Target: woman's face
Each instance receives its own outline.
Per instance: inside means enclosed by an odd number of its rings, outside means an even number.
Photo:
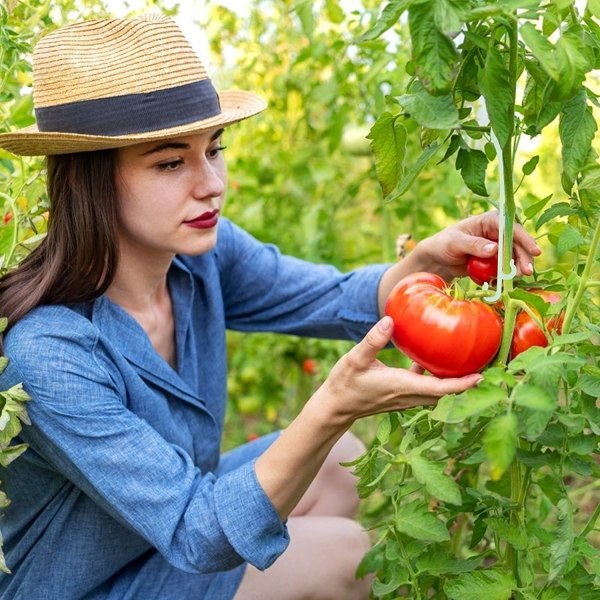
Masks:
[[[119,198],[119,240],[122,255],[129,253],[172,256],[173,254],[196,255],[209,251],[216,243],[217,222],[224,202],[227,177],[226,167],[222,152],[221,140],[222,128],[204,133],[135,145],[117,150],[116,185]]]

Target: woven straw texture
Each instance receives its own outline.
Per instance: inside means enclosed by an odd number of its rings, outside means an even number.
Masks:
[[[48,34],[37,44],[33,57],[34,104],[36,108],[45,108],[75,102],[157,91],[209,79],[203,65],[173,20],[161,15],[149,15],[132,19],[107,19],[83,22],[68,26]],[[234,123],[261,112],[267,105],[264,99],[249,92],[233,90],[219,93],[221,114],[204,120],[174,127],[130,135],[102,136],[54,132],[40,132],[36,125],[0,135],[0,146],[18,155],[46,155],[114,148],[141,142],[200,132]]]

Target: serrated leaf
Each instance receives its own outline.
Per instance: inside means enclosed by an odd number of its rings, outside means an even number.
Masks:
[[[528,22],[521,25],[520,32],[522,38],[546,73],[553,79],[557,81],[560,76],[560,70],[556,56],[554,47],[550,41],[532,24]]]
[[[579,230],[568,224],[567,224],[560,235],[556,247],[557,254],[559,257],[567,252],[576,248],[585,242],[584,238],[581,234]]]
[[[437,163],[438,165],[444,162],[452,156],[459,148],[461,143],[461,139],[460,135],[456,134],[451,136],[449,144],[445,154],[443,158]]]
[[[516,585],[513,575],[509,572],[504,570],[494,568],[464,574],[455,579],[447,581],[444,586],[444,590],[450,600],[509,600]]]
[[[518,550],[525,550],[528,545],[528,538],[527,533],[524,529],[510,523],[503,519],[496,517],[490,517],[485,519],[487,525],[501,540],[505,541]]]
[[[404,162],[406,150],[407,131],[398,117],[386,112],[381,115],[372,127],[366,138],[372,140],[370,145],[373,152],[376,172],[384,196],[388,195],[398,184],[404,172]]]
[[[457,505],[461,505],[461,497],[460,488],[452,478],[443,473],[443,466],[437,464],[425,458],[419,454],[412,454],[407,457],[408,463],[411,467],[416,480],[425,486],[427,492],[436,498],[442,501]]]
[[[409,6],[412,0],[393,0],[386,5],[374,26],[355,40],[356,43],[359,43],[373,40],[378,38],[397,23],[401,16]]]
[[[491,480],[498,481],[511,464],[515,455],[517,443],[518,420],[515,414],[511,412],[496,417],[488,423],[483,438],[483,446],[490,465]]]
[[[438,0],[433,4],[434,18],[435,22],[439,30],[443,33],[452,35],[457,33],[461,30],[465,15],[465,7],[461,4],[460,0]]]
[[[502,387],[490,385],[483,381],[477,388],[470,389],[458,395],[448,395],[441,398],[436,407],[431,413],[431,419],[447,423],[458,423],[462,422],[466,419],[481,413],[497,405],[501,402],[508,399],[507,392]]]
[[[567,194],[570,194],[575,180],[580,171],[584,168],[597,127],[591,108],[587,104],[585,90],[580,90],[571,100],[564,105],[560,118],[559,127],[559,132],[562,148],[563,178],[563,188]]]
[[[433,513],[429,512],[424,504],[419,504],[412,502],[403,505],[396,514],[395,526],[396,530],[418,540],[433,542],[441,542],[449,540],[450,536],[445,524],[436,517]]]
[[[555,99],[564,100],[572,97],[575,92],[579,89],[585,80],[587,71],[592,69],[593,65],[588,60],[586,56],[586,49],[576,30],[572,29],[563,32],[557,40],[555,52],[560,74],[559,78],[556,83]]]
[[[462,148],[458,151],[457,166],[460,169],[461,175],[466,185],[475,193],[482,196],[489,196],[485,184],[485,178],[487,166],[489,161],[485,153],[479,150],[473,150]]]
[[[476,557],[466,560],[459,559],[441,549],[426,552],[417,558],[416,565],[418,570],[431,576],[436,577],[442,574],[456,574],[470,572],[476,569],[482,561],[484,557]]]
[[[403,177],[398,183],[396,187],[386,198],[386,202],[391,202],[396,200],[402,196],[411,186],[417,177],[438,151],[442,145],[436,142],[426,148],[414,164],[408,170]]]
[[[459,121],[458,112],[451,94],[436,96],[430,95],[420,83],[416,82],[412,87],[413,93],[403,95],[397,98],[398,102],[410,115],[414,120],[422,126],[433,129],[450,129],[458,125]]]
[[[564,497],[559,500],[557,507],[557,524],[555,532],[555,538],[550,547],[550,566],[548,574],[548,581],[552,582],[563,572],[571,555],[575,535],[573,527],[573,516],[571,503],[567,497]]]
[[[557,398],[551,395],[545,388],[526,382],[517,386],[513,392],[513,399],[516,405],[524,407],[532,410],[543,411],[553,411],[557,403]]]
[[[388,413],[383,416],[380,420],[376,435],[377,440],[382,444],[387,443],[392,430],[392,424],[390,418],[390,414]]]
[[[436,23],[431,0],[411,5],[408,11],[409,15],[409,27],[412,43],[413,59],[416,65],[416,72],[421,82],[430,93],[437,95],[450,92],[455,77],[458,54],[452,40],[439,29]]]
[[[572,208],[568,203],[564,202],[559,202],[551,206],[540,216],[535,225],[536,230],[546,223],[558,217],[568,216],[576,213],[576,210]]]
[[[512,132],[514,119],[513,109],[514,103],[514,88],[509,71],[500,52],[492,45],[487,53],[484,69],[479,72],[481,90],[485,99],[487,110],[492,128],[496,135],[501,146],[504,147]]]
[[[585,393],[591,396],[596,397],[600,397],[600,377],[596,375],[588,374],[582,374],[578,379],[577,383],[577,387]]]

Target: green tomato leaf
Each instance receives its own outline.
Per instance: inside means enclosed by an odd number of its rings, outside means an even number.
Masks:
[[[513,392],[513,399],[516,405],[539,411],[553,411],[557,403],[557,398],[551,394],[548,390],[537,385],[524,382],[517,386]]]
[[[378,38],[397,23],[401,16],[411,4],[412,0],[391,0],[384,8],[375,25],[355,40],[356,43],[359,43],[373,40]]]
[[[434,3],[430,0],[409,6],[409,26],[412,44],[413,59],[416,65],[416,73],[420,80],[428,91],[435,95],[450,93],[456,72],[458,55],[452,40],[439,30],[435,17]]]
[[[487,526],[502,540],[507,542],[517,550],[525,550],[528,545],[528,538],[527,533],[524,528],[509,523],[505,520],[497,517],[489,517],[484,520]]]
[[[430,415],[433,420],[449,423],[459,423],[471,417],[479,414],[491,408],[508,399],[506,390],[500,386],[487,384],[485,381],[476,388],[470,389],[458,395],[449,395],[442,397]]]
[[[563,255],[567,252],[575,249],[585,242],[585,239],[582,235],[579,230],[572,226],[567,224],[560,235],[556,247],[556,252],[559,257]]]
[[[408,462],[412,469],[415,479],[419,482],[424,485],[428,493],[442,501],[457,505],[461,505],[461,497],[460,488],[452,478],[443,473],[443,467],[425,458],[419,454],[412,454],[407,457]]]
[[[515,455],[517,444],[517,439],[518,421],[516,415],[511,412],[497,417],[490,421],[485,431],[483,439],[483,444],[487,458],[490,464],[491,478],[495,481],[499,480],[512,463]]]
[[[589,62],[585,52],[585,48],[581,39],[575,30],[569,30],[561,34],[556,44],[556,57],[560,73],[556,88],[556,99],[565,100],[572,97],[577,91],[585,80],[587,71],[593,69],[593,63]]]
[[[577,385],[578,389],[582,390],[584,393],[597,398],[600,397],[600,376],[591,374],[585,373],[578,378]]]
[[[572,553],[573,543],[575,536],[573,522],[573,515],[572,506],[567,496],[559,500],[557,507],[557,524],[555,532],[555,538],[550,547],[550,564],[548,578],[549,582],[553,581],[562,574]]]
[[[457,162],[457,168],[459,168],[463,179],[466,185],[475,193],[482,196],[489,196],[485,184],[485,178],[487,166],[489,162],[485,153],[479,150],[473,150],[462,148],[458,151]]]
[[[516,585],[513,575],[510,572],[500,569],[493,568],[464,574],[455,579],[447,581],[444,586],[444,590],[450,600],[509,600]]]
[[[523,174],[528,176],[532,174],[535,170],[538,164],[540,159],[539,155],[535,155],[530,159],[523,165]]]
[[[444,523],[437,518],[434,514],[428,511],[426,505],[422,503],[411,502],[404,505],[397,511],[395,525],[396,530],[418,540],[432,542],[439,542],[448,541],[450,537],[449,533]]]
[[[555,49],[551,42],[538,30],[537,30],[533,24],[527,22],[520,27],[520,33],[522,38],[546,73],[553,79],[558,81],[560,74],[560,70],[556,56]]]
[[[443,145],[439,143],[435,142],[426,148],[417,160],[406,173],[386,199],[387,202],[391,202],[396,200],[404,194],[411,186],[417,177]]]
[[[416,82],[412,87],[414,93],[406,94],[397,98],[398,102],[410,115],[414,120],[422,126],[433,129],[450,129],[458,125],[459,121],[458,111],[455,105],[451,94],[439,96],[432,96],[425,89],[420,82]]]
[[[529,206],[524,212],[525,219],[530,219],[537,214],[546,206],[553,196],[553,194],[551,194]]]
[[[440,548],[429,550],[417,559],[416,564],[418,570],[431,576],[436,577],[443,574],[456,574],[470,572],[476,569],[483,560],[481,556],[465,560],[458,559]]]
[[[550,221],[558,217],[570,216],[571,215],[576,214],[577,211],[573,208],[566,202],[560,202],[552,205],[540,216],[535,225],[535,229],[538,230],[541,226]]]
[[[373,152],[376,172],[384,197],[389,195],[398,184],[403,174],[406,149],[407,131],[398,116],[385,112],[375,122],[367,136],[371,141],[371,148]]]
[[[514,102],[514,88],[509,70],[501,54],[495,47],[491,46],[487,53],[484,69],[479,72],[481,90],[485,99],[487,111],[489,116],[491,125],[502,148],[506,144],[513,130],[514,118],[513,110]]]
[[[597,129],[597,125],[591,109],[588,105],[585,90],[581,89],[564,107],[560,118],[559,131],[562,147],[563,175],[562,181],[565,192],[569,195],[577,176],[584,167]]]

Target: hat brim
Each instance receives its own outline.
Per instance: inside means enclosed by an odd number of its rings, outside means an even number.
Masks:
[[[101,136],[55,132],[42,132],[34,125],[12,132],[0,134],[0,146],[16,155],[29,156],[67,154],[122,147],[150,141],[172,138],[178,136],[199,133],[219,127],[225,127],[260,113],[267,107],[267,102],[261,97],[249,92],[238,90],[227,90],[219,93],[221,113],[211,118],[165,129],[121,136]]]

